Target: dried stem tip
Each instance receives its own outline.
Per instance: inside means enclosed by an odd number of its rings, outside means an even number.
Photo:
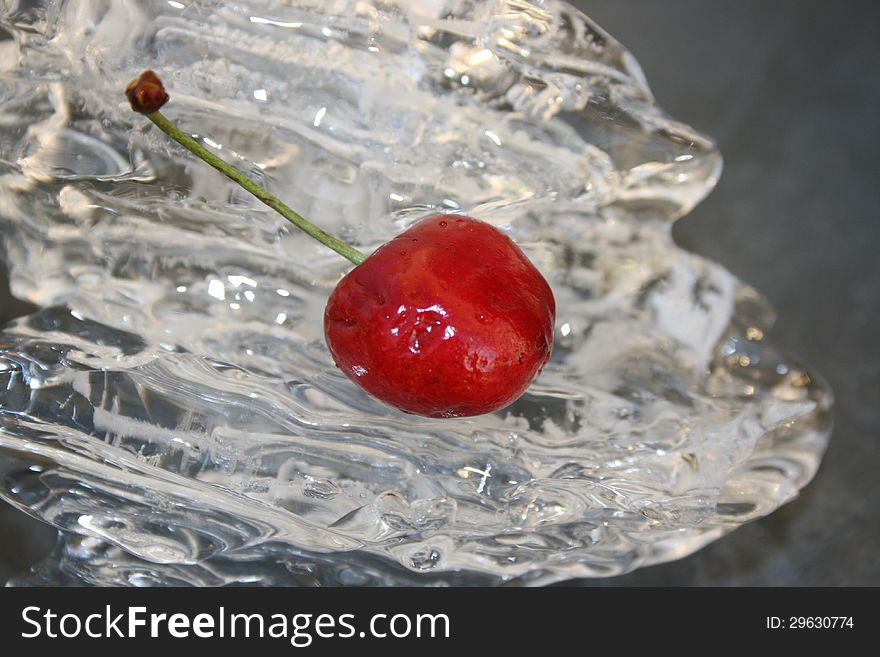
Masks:
[[[129,83],[125,90],[126,95],[134,111],[143,114],[150,114],[157,111],[169,100],[169,96],[165,90],[161,80],[156,73],[151,70],[143,71],[140,76]]]

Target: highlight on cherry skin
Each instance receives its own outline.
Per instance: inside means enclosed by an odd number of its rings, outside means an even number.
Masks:
[[[555,301],[548,283],[511,239],[490,224],[469,217],[456,215],[436,215],[421,220],[378,249],[340,281],[328,299],[324,318],[325,338],[338,367],[353,381],[376,397],[407,412],[432,417],[472,416],[486,413],[508,406],[522,395],[550,358],[555,317]]]
[[[267,190],[186,134],[158,110],[170,100],[158,75],[147,70],[125,88],[133,111],[143,114],[173,140],[234,181],[300,229],[357,265],[337,283],[324,310],[324,337],[337,366],[356,384],[382,401],[409,413],[432,417],[455,417],[485,414],[508,406],[523,394],[551,357],[556,303],[549,284],[508,235],[489,224],[467,216],[442,214],[424,218],[367,256],[311,223]]]

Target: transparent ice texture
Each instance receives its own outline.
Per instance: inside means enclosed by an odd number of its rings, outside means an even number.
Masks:
[[[563,2],[514,0],[150,1],[70,2],[0,0],[0,24],[13,37],[0,42],[0,225],[14,294],[42,307],[0,333],[0,467],[3,499],[63,530],[55,554],[18,583],[177,584],[398,584],[543,583],[571,577],[611,575],[681,556],[792,499],[814,474],[829,436],[831,393],[816,375],[767,344],[772,312],[758,294],[719,266],[675,246],[670,227],[714,187],[722,162],[712,141],[660,111],[634,58],[600,27]],[[513,237],[552,284],[559,308],[552,361],[524,397],[500,413],[465,419],[428,419],[404,414],[366,395],[335,368],[323,340],[321,318],[327,295],[350,265],[285,222],[130,111],[121,90],[143,68],[156,69],[173,95],[165,114],[325,228],[368,252],[423,216],[440,211],[464,212],[492,223]]]

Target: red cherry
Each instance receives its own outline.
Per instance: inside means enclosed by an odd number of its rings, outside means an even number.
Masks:
[[[342,279],[329,298],[324,317],[325,338],[337,364],[353,381],[380,399],[407,412],[434,417],[471,416],[490,412],[516,401],[549,359],[555,318],[555,303],[550,286],[514,243],[494,227],[469,217],[442,214],[424,219],[368,256],[317,227],[259,184],[211,152],[158,111],[168,98],[161,81],[152,71],[146,71],[125,89],[134,111],[143,112],[150,121],[186,149],[235,182],[300,229],[357,266]]]
[[[324,317],[325,338],[337,365],[353,381],[378,399],[410,413],[433,417],[473,416],[503,408],[519,398],[550,358],[555,317],[555,300],[547,282],[511,239],[491,225],[464,215],[435,215],[422,220],[377,250],[341,280],[328,300]]]

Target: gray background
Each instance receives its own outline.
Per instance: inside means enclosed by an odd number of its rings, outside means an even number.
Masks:
[[[725,171],[715,192],[674,229],[680,245],[719,262],[764,293],[780,314],[771,338],[813,366],[829,380],[836,394],[836,426],[827,456],[817,476],[797,500],[768,517],[748,525],[684,560],[640,570],[624,577],[577,582],[592,585],[880,585],[880,473],[878,455],[880,360],[874,340],[880,323],[880,222],[877,217],[880,80],[876,69],[880,47],[880,4],[871,0],[826,2],[747,0],[594,0],[575,2],[629,48],[641,62],[660,104],[672,115],[717,138],[725,158]],[[42,557],[51,546],[53,531],[0,503],[0,583]],[[5,278],[0,281],[0,322],[26,312],[28,307],[9,298]]]

